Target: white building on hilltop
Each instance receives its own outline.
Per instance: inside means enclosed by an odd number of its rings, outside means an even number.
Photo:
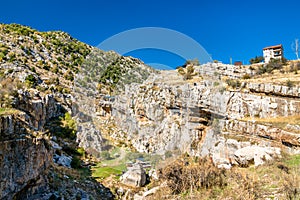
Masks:
[[[263,55],[265,62],[265,63],[269,63],[271,59],[282,59],[283,57],[283,48],[282,44],[279,45],[271,46],[263,48]]]

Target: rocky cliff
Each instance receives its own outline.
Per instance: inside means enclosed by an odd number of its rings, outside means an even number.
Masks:
[[[0,116],[0,122],[1,126],[0,130],[1,138],[0,152],[1,180],[0,188],[1,194],[0,199],[12,199],[23,195],[23,193],[30,195],[31,192],[37,192],[35,191],[29,191],[36,186],[35,190],[42,190],[42,186],[37,188],[38,183],[44,178],[52,162],[52,151],[48,143],[44,138],[27,132],[29,123],[28,119],[25,113],[21,113],[17,114],[12,114]]]
[[[251,77],[257,76],[257,71],[251,66],[237,66],[214,63],[196,66],[188,80],[174,70],[166,71],[155,71],[138,59],[121,56],[114,52],[105,52],[82,43],[63,32],[39,32],[28,27],[0,24],[0,164],[1,170],[0,199],[89,199],[113,199],[111,192],[88,175],[82,177],[81,173],[71,168],[91,166],[89,154],[99,157],[107,138],[112,139],[141,152],[169,157],[178,154],[187,154],[198,157],[209,156],[218,167],[228,169],[233,165],[247,166],[251,164],[260,165],[265,161],[280,156],[282,150],[299,154],[300,141],[299,114],[300,116],[299,83],[296,77],[294,82],[261,82]],[[146,180],[143,174],[143,181],[131,185],[142,186]],[[133,176],[123,176],[127,178],[140,176],[142,169]],[[102,134],[104,129],[107,129],[106,139]]]
[[[73,182],[69,177],[71,173],[73,177],[75,172],[65,166],[64,158],[69,158],[68,167],[75,166],[72,161],[77,159],[76,149],[78,145],[72,137],[76,136],[76,125],[72,119],[68,119],[71,124],[65,124],[65,115],[71,113],[73,101],[71,93],[75,74],[78,70],[84,59],[90,52],[92,47],[78,41],[67,34],[59,31],[49,32],[40,32],[25,26],[14,24],[0,24],[0,143],[0,165],[1,169],[0,188],[0,199],[57,199],[61,198],[72,199],[96,198],[111,199],[113,194],[92,178],[85,177],[85,181],[79,180]],[[55,158],[61,158],[59,163],[54,163]],[[81,167],[80,158],[75,165]],[[97,136],[101,137],[99,131]],[[88,128],[85,132],[91,131]],[[89,136],[84,134],[84,138]]]
[[[221,164],[225,159],[227,163],[234,163],[234,152],[243,147],[255,144],[262,146],[278,146],[277,142],[282,145],[296,148],[300,146],[300,139],[299,134],[292,131],[288,131],[269,125],[262,124],[255,119],[263,119],[298,116],[300,112],[300,103],[298,91],[298,87],[289,88],[283,85],[261,84],[259,88],[268,85],[262,89],[258,89],[258,84],[242,82],[243,88],[237,89],[225,89],[225,83],[208,77],[201,81],[189,81],[183,82],[181,77],[174,71],[166,71],[142,84],[132,84],[127,86],[123,94],[116,97],[113,107],[112,115],[122,131],[117,132],[112,136],[118,140],[125,140],[140,152],[164,154],[168,151],[178,150],[197,156],[210,155],[214,157],[219,154],[222,158],[215,158],[217,164]],[[243,135],[247,143],[240,143],[236,135]],[[254,140],[251,136],[257,136]]]

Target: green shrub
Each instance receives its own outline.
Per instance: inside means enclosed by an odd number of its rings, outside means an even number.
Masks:
[[[9,60],[8,58],[8,62],[14,62],[16,60],[16,56],[15,53],[11,52],[8,54]]]
[[[294,83],[290,80],[288,79],[286,82],[286,86],[288,86],[290,88],[294,86]]]
[[[193,65],[189,65],[187,68],[187,73],[192,74],[194,73],[194,66]]]
[[[291,63],[289,67],[289,71],[292,72],[297,73],[298,70],[300,70],[300,62],[296,62],[298,63]]]
[[[66,80],[73,81],[74,80],[74,76],[72,72],[68,70],[64,75],[64,77]]]
[[[6,55],[2,52],[0,52],[0,61],[4,60],[5,56]]]
[[[44,69],[48,71],[50,70],[50,66],[45,64],[43,67],[43,69]]]
[[[185,73],[187,74],[184,74],[183,78],[184,80],[188,80],[192,79],[192,75],[189,73]]]
[[[51,71],[56,74],[59,72],[59,68],[56,66],[52,68]]]
[[[211,188],[216,187],[224,188],[227,184],[226,174],[226,170],[222,169],[218,169],[212,162],[210,158],[201,158],[198,162],[190,164],[189,162],[185,162],[182,160],[178,160],[169,164],[160,170],[162,175],[160,176],[162,180],[166,181],[167,185],[171,190],[173,194],[177,194],[184,193],[191,191],[191,188],[198,190],[202,188],[207,189]]]
[[[62,88],[59,84],[58,86],[57,84],[56,89],[59,93],[63,93],[63,86]]]
[[[252,64],[259,63],[263,61],[264,59],[264,57],[262,56],[257,56],[254,58],[252,58],[248,61]]]
[[[77,128],[75,120],[71,117],[71,114],[67,112],[64,116],[58,118],[57,123],[56,121],[57,125],[56,130],[55,129],[54,134],[60,137],[64,138],[75,139],[76,137]]]
[[[31,67],[30,70],[35,73],[36,73],[36,71],[35,67]]]
[[[109,84],[114,85],[116,85],[119,81],[121,77],[122,73],[120,65],[118,61],[117,61],[110,65],[104,70],[104,71],[100,78],[100,83],[104,84],[108,84],[107,83],[110,82]]]
[[[219,86],[221,84],[218,82],[214,82],[213,85],[215,87]]]
[[[37,79],[33,76],[35,75],[30,74],[25,78],[25,82],[28,87],[32,87],[36,85],[37,83]]]
[[[257,70],[257,74],[262,75],[260,74],[268,73],[272,73],[274,69],[275,70],[282,70],[283,68],[283,66],[284,62],[282,60],[278,59],[271,59],[271,60],[268,64],[260,66]]]
[[[182,68],[184,67],[180,67],[178,68],[177,69],[177,70],[180,75],[184,75],[185,73],[184,69]]]
[[[188,59],[185,63],[185,65],[187,65],[191,64],[195,66],[199,66],[200,64],[199,60],[196,58],[195,59],[189,60]]]
[[[232,79],[228,79],[225,81],[227,85],[235,89],[238,88],[240,88],[241,84],[242,83],[238,80]]]
[[[77,156],[73,156],[71,163],[71,167],[75,169],[81,168],[81,161]]]
[[[78,150],[77,151],[80,156],[85,157],[85,152],[84,148],[80,147],[76,149]]]
[[[139,158],[144,158],[144,154],[136,152],[131,152],[126,155],[126,160],[133,161],[134,161]]]
[[[222,94],[226,91],[226,87],[223,86],[219,88],[219,92]]]
[[[248,74],[244,74],[242,78],[243,79],[250,79],[252,77]]]

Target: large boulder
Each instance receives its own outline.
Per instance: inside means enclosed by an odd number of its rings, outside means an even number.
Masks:
[[[280,156],[281,152],[280,153],[280,148],[270,147],[249,146],[242,148],[237,150],[234,154],[235,160],[239,165],[243,167],[247,167],[252,164],[253,164],[256,166],[264,164],[265,162],[273,159]]]
[[[70,156],[63,155],[59,155],[55,154],[53,157],[53,161],[59,165],[64,166],[70,168],[71,168],[72,157]]]
[[[127,172],[124,173],[120,178],[121,182],[126,185],[134,187],[141,187],[145,185],[146,183],[146,173],[141,164],[137,163],[136,163],[131,166],[133,167],[129,167]]]

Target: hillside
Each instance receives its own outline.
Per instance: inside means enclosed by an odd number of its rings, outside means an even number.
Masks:
[[[1,170],[0,199],[199,199],[298,199],[300,194],[300,156],[300,103],[299,62],[295,61],[239,66],[216,63],[210,63],[199,65],[188,65],[177,70],[157,71],[135,58],[122,56],[112,51],[106,52],[83,43],[60,31],[40,32],[29,27],[15,24],[0,24],[0,162]]]
[[[114,52],[105,52],[85,44],[60,31],[40,32],[29,27],[16,24],[0,24],[0,106],[1,160],[0,164],[2,168],[0,194],[0,199],[27,199],[47,199],[60,198],[73,199],[78,198],[111,199],[113,195],[110,191],[90,177],[89,167],[93,164],[93,158],[85,157],[84,147],[91,152],[101,152],[102,144],[101,134],[96,129],[92,121],[82,123],[80,113],[91,114],[86,110],[80,112],[80,102],[73,99],[80,96],[95,108],[95,100],[102,90],[102,94],[117,90],[113,85],[103,86],[100,90],[99,85],[112,77],[116,78],[113,83],[123,84],[123,76],[130,76],[134,72],[134,81],[140,82],[147,76],[155,71],[137,59],[121,56]],[[118,65],[118,77],[113,73],[111,66]],[[7,174],[20,171],[13,177],[7,180]],[[92,129],[94,133],[93,145],[89,139]],[[93,99],[87,98],[89,90],[93,92]],[[27,157],[32,154],[37,157]],[[77,146],[79,141],[82,147]],[[6,147],[11,145],[11,149]],[[11,160],[7,162],[3,160]]]

